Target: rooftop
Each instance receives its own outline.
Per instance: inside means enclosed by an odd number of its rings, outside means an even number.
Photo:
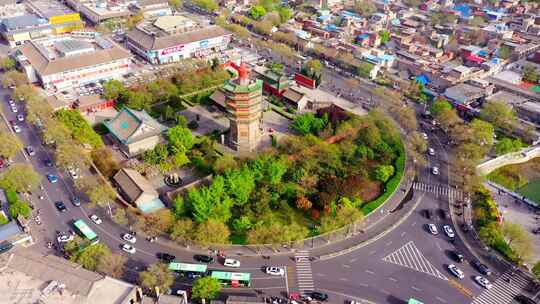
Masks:
[[[60,2],[53,0],[31,0],[26,2],[31,10],[32,10],[37,14],[42,17],[47,19],[54,16],[62,16],[62,15],[74,13],[75,12]]]
[[[67,37],[39,40],[35,40],[25,44],[19,48],[18,53],[20,53],[19,61],[27,61],[42,75],[48,75],[105,63],[112,61],[131,57],[131,54],[110,40],[99,37],[94,40],[75,39]]]
[[[48,26],[49,22],[46,19],[40,18],[38,16],[30,14],[26,14],[21,16],[6,18],[1,21],[3,30],[7,32],[17,31],[21,30],[21,31],[42,26]]]
[[[125,107],[118,113],[116,117],[104,123],[107,128],[120,142],[127,144],[153,136],[160,134],[168,129],[158,122],[143,110],[144,111],[137,111]]]

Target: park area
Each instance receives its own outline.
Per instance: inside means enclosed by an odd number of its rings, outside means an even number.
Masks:
[[[505,166],[490,173],[487,177],[490,181],[500,185],[508,189],[521,194],[526,197],[535,202],[540,204],[540,158],[535,158],[525,163]]]

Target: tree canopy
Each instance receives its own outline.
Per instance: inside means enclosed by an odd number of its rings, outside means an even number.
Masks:
[[[3,158],[9,159],[13,158],[18,152],[20,152],[23,147],[23,146],[21,142],[18,138],[18,137],[10,133],[4,131],[0,131],[0,156],[5,157]]]
[[[4,171],[0,177],[0,185],[2,188],[12,190],[18,192],[24,192],[31,191],[37,189],[41,182],[42,177],[38,173],[34,171],[33,167],[29,164],[15,163],[9,167],[6,171]]]
[[[154,291],[154,288],[158,288],[162,291],[166,291],[174,282],[174,277],[172,273],[168,268],[168,265],[161,263],[151,264],[145,271],[139,273],[139,281],[142,287],[148,290]]]
[[[195,299],[200,299],[202,302],[204,304],[206,300],[211,300],[217,297],[221,290],[221,286],[218,280],[214,278],[210,277],[202,277],[195,280],[192,289],[192,297]]]
[[[267,14],[266,10],[263,6],[259,5],[254,5],[256,6],[252,6],[249,11],[249,15],[254,19],[259,20],[264,16]]]

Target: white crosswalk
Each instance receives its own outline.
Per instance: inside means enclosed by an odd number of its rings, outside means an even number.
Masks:
[[[413,189],[415,190],[433,193],[439,196],[448,196],[456,200],[460,200],[460,201],[464,200],[465,195],[464,195],[463,191],[443,185],[433,184],[428,184],[419,182],[415,182],[413,185]]]
[[[298,289],[301,294],[306,294],[314,290],[314,284],[310,256],[308,251],[299,251],[295,253],[296,273],[297,277]]]
[[[440,279],[447,280],[447,278],[427,260],[420,251],[415,245],[413,241],[410,241],[398,249],[383,258],[384,261],[405,267],[410,268],[410,269],[430,275]]]
[[[471,303],[474,304],[508,304],[513,303],[513,299],[516,295],[520,294],[529,282],[527,278],[523,276],[519,271],[514,274],[512,276],[510,272],[506,272],[495,281],[492,288],[484,291]],[[510,282],[507,282],[508,278],[510,278]]]

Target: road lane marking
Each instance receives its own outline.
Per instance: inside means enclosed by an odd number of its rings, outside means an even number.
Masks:
[[[354,263],[357,259],[358,258],[354,258],[349,260],[350,263]]]
[[[416,246],[413,241],[410,241],[405,244],[399,248],[387,255],[381,260],[387,262],[408,268],[423,273],[430,275],[443,280],[447,280],[446,276],[445,276],[429,262],[429,261],[420,251]]]
[[[325,293],[337,295],[342,297],[352,299],[362,304],[376,304],[378,303],[374,302],[361,298],[347,294],[335,291],[322,288],[318,288],[318,290],[325,292]]]
[[[386,294],[392,294],[390,292],[384,289],[381,289],[380,291]]]
[[[396,282],[398,282],[398,280],[392,277],[387,278],[391,281]]]
[[[385,244],[387,246],[388,246],[392,244],[392,241],[390,241]]]
[[[374,274],[374,272],[369,270],[365,270],[366,273],[370,274]]]
[[[400,236],[403,237],[405,236],[406,232],[405,231],[401,233]]]
[[[436,295],[436,299],[441,302],[443,303],[447,303],[447,301],[442,298],[441,298],[437,296]]]
[[[351,266],[346,264],[343,264],[342,267],[347,268],[351,268]]]
[[[376,253],[376,250],[371,250],[373,251],[370,251],[368,255],[372,255]]]
[[[411,286],[412,289],[418,291],[418,292],[423,291],[421,289],[415,286]]]
[[[360,286],[364,287],[368,287],[370,285],[363,283],[359,283]]]
[[[414,227],[416,224],[416,222],[414,222],[410,225]]]
[[[343,281],[347,281],[349,280],[345,278],[341,278],[338,280]]]

